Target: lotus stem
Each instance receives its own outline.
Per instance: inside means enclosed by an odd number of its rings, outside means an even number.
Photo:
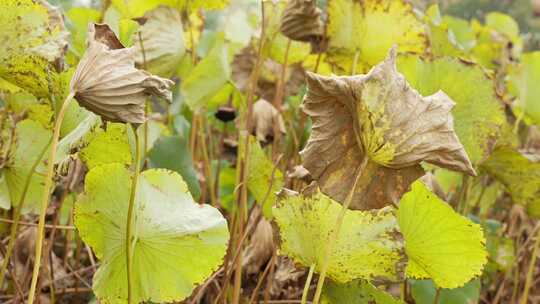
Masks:
[[[328,241],[325,247],[324,257],[321,266],[319,279],[314,297],[312,303],[314,304],[318,304],[320,299],[321,294],[329,264],[332,250],[332,245],[336,243],[338,238],[345,214],[354,196],[357,185],[368,162],[368,157],[364,157],[364,158],[356,174],[355,180],[344,202],[343,203],[342,208],[337,218],[334,228],[330,233]]]
[[[64,117],[68,107],[73,99],[75,93],[71,91],[64,101],[56,119],[55,122],[51,147],[50,155],[48,159],[48,165],[42,197],[38,226],[37,236],[35,248],[35,260],[32,275],[32,279],[27,304],[33,304],[37,285],[41,263],[43,242],[44,237],[45,217],[52,186],[52,181],[54,173],[54,167],[57,147],[60,135],[60,131]]]
[[[141,154],[140,139],[135,125],[131,125],[134,133],[135,139],[136,150],[135,155],[135,169],[132,181],[127,215],[126,234],[125,244],[126,248],[127,289],[128,295],[128,304],[131,304],[133,299],[133,289],[132,270],[132,248],[132,235],[133,213],[135,204],[135,200],[137,191],[138,181],[140,173],[140,162]]]
[[[306,304],[308,296],[309,288],[310,287],[314,272],[315,268],[315,264],[312,264],[309,269],[308,275],[304,286],[301,300],[301,304]]]
[[[45,153],[49,147],[50,141],[41,152],[36,160],[32,166],[30,172],[25,181],[24,187],[20,197],[19,204],[14,208],[13,215],[13,220],[12,224],[10,228],[10,235],[8,244],[4,258],[2,264],[0,272],[0,289],[2,288],[4,281],[6,272],[13,250],[16,238],[17,231],[21,213],[29,187],[31,179],[37,167],[42,160]]]
[[[536,240],[534,244],[533,251],[531,255],[531,260],[528,268],[526,280],[524,288],[524,292],[520,301],[520,304],[526,304],[528,301],[528,296],[531,285],[533,278],[538,250],[540,246],[540,225],[537,225],[537,231]]]

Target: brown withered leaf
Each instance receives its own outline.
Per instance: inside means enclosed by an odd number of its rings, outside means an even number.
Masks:
[[[138,23],[143,23],[138,32],[134,33],[133,39],[136,52],[135,60],[138,68],[143,68],[154,74],[164,77],[169,77],[175,72],[185,53],[185,49],[182,22],[180,14],[176,9],[166,6],[161,6],[145,13],[144,18],[137,19]]]
[[[312,42],[322,38],[324,31],[323,24],[320,17],[321,13],[320,9],[316,5],[316,0],[290,0],[284,10],[281,21],[280,30],[284,35],[293,40]]]
[[[262,142],[265,142],[274,137],[275,130],[285,134],[285,126],[281,115],[279,112],[271,103],[264,99],[260,99],[253,104],[253,116],[252,123],[249,129],[252,134],[256,135],[257,139]]]
[[[246,274],[251,275],[259,273],[265,264],[270,260],[275,246],[273,232],[271,223],[263,217],[261,217],[258,223],[253,223],[257,225],[251,237],[249,245],[243,250],[242,267],[246,273]],[[252,223],[261,211],[259,207],[257,211],[251,214],[250,221]]]
[[[366,75],[338,77],[326,77],[310,73],[307,74],[308,88],[303,105],[305,113],[312,117],[313,123],[311,136],[305,148],[301,153],[304,160],[303,166],[309,170],[323,192],[342,203],[352,187],[358,173],[359,177],[350,208],[363,210],[382,207],[389,204],[398,202],[402,194],[406,192],[410,184],[425,173],[419,163],[425,161],[446,168],[471,174],[475,174],[467,155],[453,129],[453,120],[450,112],[454,104],[448,96],[440,91],[428,97],[423,97],[407,83],[405,79],[396,69],[395,62],[396,52],[393,48],[386,60],[376,66]]]
[[[135,48],[125,48],[107,24],[89,24],[87,49],[72,78],[70,86],[77,100],[82,106],[99,115],[106,120],[114,122],[134,123],[139,124],[145,122],[145,101],[149,95],[159,96],[170,101],[172,97],[170,89],[174,83],[170,80],[152,75],[145,71],[135,68]]]

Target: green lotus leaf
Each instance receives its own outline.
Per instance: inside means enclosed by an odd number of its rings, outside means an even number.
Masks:
[[[73,130],[61,139],[58,144],[57,149],[57,153],[55,161],[56,164],[61,164],[66,162],[71,154],[72,151],[83,147],[88,143],[88,139],[95,135],[91,134],[95,129],[99,127],[101,120],[98,116],[90,112],[87,117]]]
[[[488,78],[480,66],[464,62],[458,59],[445,57],[432,60],[423,60],[416,56],[398,56],[398,70],[404,75],[411,86],[425,96],[435,93],[440,90],[444,91],[456,104],[452,111],[454,122],[454,128],[472,163],[477,164],[486,158],[499,134],[505,119],[502,105],[497,98],[492,80]]]
[[[409,262],[406,268],[406,276],[413,278],[431,278],[439,288],[456,288],[462,286],[473,278],[481,274],[484,266],[487,262],[487,252],[485,248],[485,239],[481,227],[457,213],[447,204],[430,191],[422,182],[416,181],[412,186],[412,190],[402,197],[397,214],[400,229],[405,241],[405,249]]]
[[[514,105],[514,110],[518,111],[518,117],[525,113],[525,117],[531,119],[533,123],[540,125],[540,88],[537,83],[540,83],[540,52],[536,52],[528,53],[523,55],[521,61],[521,65],[510,73],[509,82],[510,90],[518,97]]]
[[[185,137],[176,135],[177,136],[165,136],[165,135],[156,140],[154,147],[149,152],[148,156],[150,161],[150,167],[157,168],[165,168],[176,172],[180,174],[187,184],[190,192],[198,200],[200,196],[201,192],[199,181],[197,177],[197,172],[194,166],[191,153],[189,149],[189,142]]]
[[[487,173],[494,177],[505,186],[506,190],[511,196],[514,202],[526,206],[529,214],[540,219],[540,162],[531,160],[519,152],[509,148],[503,147],[496,150],[482,166]]]
[[[338,284],[331,281],[325,283],[322,295],[321,304],[364,304],[368,303],[377,304],[404,304],[405,302],[394,298],[388,293],[376,287],[367,281],[361,280],[357,280],[346,284]]]
[[[66,12],[66,16],[69,21],[70,26],[71,40],[69,51],[78,58],[82,57],[86,48],[86,43],[88,28],[88,23],[98,23],[101,15],[99,11],[94,9],[81,7],[73,7]],[[71,64],[76,65],[77,61],[73,61],[75,62],[70,62]]]
[[[272,179],[272,173],[274,170],[274,165],[268,158],[255,137],[249,136],[249,143],[250,146],[249,153],[248,188],[258,203],[262,204],[262,208],[264,216],[269,219],[272,218],[272,207],[275,203],[277,199],[276,193],[284,186],[283,173],[277,168]]]
[[[397,279],[401,272],[403,264],[403,243],[398,231],[396,219],[392,207],[387,207],[379,210],[365,211],[346,211],[338,239],[332,241],[332,250],[327,272],[328,277],[337,282],[344,283],[356,279],[372,279],[377,278],[393,280]],[[311,197],[290,196],[280,201],[273,209],[273,214],[279,228],[281,239],[281,252],[291,258],[296,262],[308,267],[315,264],[315,272],[319,271],[324,258],[329,236],[335,225],[342,206],[320,192]]]
[[[206,102],[222,88],[229,80],[231,75],[231,71],[229,55],[230,47],[224,41],[222,35],[216,41],[207,56],[196,65],[182,82],[180,89],[182,95],[187,105],[194,111],[199,109],[204,106]]]
[[[356,1],[352,0],[337,0],[329,2],[328,11],[329,21],[327,31],[329,38],[329,48],[346,53],[345,62],[346,72],[353,65],[359,65],[355,72],[366,72],[371,67],[384,59],[393,45],[397,44],[400,52],[422,53],[426,47],[426,38],[425,27],[416,17],[410,4],[403,1],[379,0]],[[357,63],[353,63],[354,57],[357,57]]]
[[[40,123],[27,119],[17,123],[15,130],[15,137],[14,146],[11,147],[6,166],[2,170],[12,206],[18,206],[24,191],[25,186],[31,173],[29,185],[24,198],[24,205],[22,210],[23,214],[29,212],[38,213],[43,190],[46,168],[45,158],[47,155],[47,151],[52,135],[52,131],[45,129]],[[38,163],[33,173],[32,168],[37,161]]]
[[[127,128],[125,124],[117,123],[111,123],[107,125],[107,130],[97,129],[88,140],[88,145],[80,151],[81,159],[85,162],[89,169],[91,169],[99,165],[114,163],[120,163],[126,165],[130,165],[132,162],[132,157],[129,143],[127,135]]]
[[[187,189],[187,185],[178,174],[165,170],[152,169],[141,173],[135,208],[133,247],[133,291],[134,303],[150,301],[158,303],[180,301],[189,296],[196,285],[204,281],[221,263],[226,250],[229,235],[226,221],[218,210],[208,205],[200,205],[194,202]],[[127,303],[127,291],[125,253],[125,232],[131,179],[130,172],[121,164],[109,164],[94,168],[86,176],[84,194],[76,204],[75,211],[75,223],[83,240],[92,247],[101,264],[94,276],[93,289],[100,302],[106,304]]]
[[[5,99],[6,107],[15,113],[19,115],[23,115],[27,118],[35,121],[40,123],[43,128],[52,129],[53,117],[53,110],[49,104],[43,100],[38,101],[38,99],[31,94],[27,92],[22,91],[12,94],[8,94]]]
[[[440,293],[438,301],[439,304],[473,303],[478,303],[481,285],[480,279],[476,279],[469,282],[462,287],[453,289],[440,289]],[[410,280],[411,288],[411,292],[413,297],[417,303],[434,303],[437,291],[437,288],[431,280]]]

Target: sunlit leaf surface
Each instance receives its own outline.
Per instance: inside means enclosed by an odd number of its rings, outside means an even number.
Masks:
[[[366,279],[381,278],[394,280],[398,278],[404,264],[403,245],[398,230],[397,223],[392,207],[379,210],[367,211],[347,211],[345,215],[339,236],[336,240],[332,240],[332,250],[327,275],[335,281],[343,283],[359,278]],[[281,252],[306,267],[315,266],[315,271],[319,271],[324,258],[328,240],[342,206],[323,194],[319,192],[312,197],[293,196],[282,199],[272,211],[279,228],[281,239]]]
[[[485,248],[485,239],[481,227],[470,220],[455,212],[450,206],[435,195],[421,182],[417,181],[413,184],[410,192],[404,195],[400,202],[397,214],[400,230],[404,237],[405,249],[409,261],[406,270],[407,276],[413,278],[431,278],[439,288],[453,288],[460,287],[473,278],[480,275],[487,260],[487,252]]]
[[[179,301],[189,296],[196,285],[202,283],[222,262],[228,239],[227,223],[218,210],[208,205],[200,205],[194,202],[187,189],[187,185],[178,174],[165,170],[152,169],[141,173],[135,209],[133,245],[133,290],[134,302],[150,301],[155,302],[166,302]],[[98,167],[90,171],[86,177],[84,196],[76,203],[75,223],[84,241],[91,246],[102,263],[93,278],[93,290],[102,303],[126,303],[127,292],[125,254],[125,230],[131,179],[129,171],[120,164],[111,164]]]

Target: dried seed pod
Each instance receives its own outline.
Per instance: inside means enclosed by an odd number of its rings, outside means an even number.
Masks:
[[[175,82],[152,75],[145,71],[135,68],[135,48],[125,48],[112,31],[107,24],[89,24],[87,50],[80,62],[71,80],[70,87],[80,105],[99,115],[106,121],[141,124],[145,121],[145,103],[148,96],[153,95],[158,96],[170,101],[173,97],[170,89]]]
[[[169,77],[175,72],[185,53],[185,49],[182,22],[180,14],[176,9],[166,6],[161,6],[146,13],[143,18],[135,19],[141,26],[138,32],[135,33],[133,37],[134,44],[133,46],[136,50],[135,60],[138,68],[143,68],[154,74],[164,77]]]
[[[275,134],[274,133],[275,128],[280,132],[285,133],[286,129],[282,118],[278,110],[269,102],[263,99],[259,99],[253,106],[253,120],[251,125],[249,128],[250,133],[256,135],[257,139],[261,142],[265,142],[269,141],[274,138]]]
[[[234,120],[236,117],[236,111],[233,107],[229,106],[220,106],[215,114],[216,118],[223,122],[228,122]]]
[[[283,34],[293,40],[312,42],[320,39],[324,33],[324,28],[320,17],[321,13],[320,9],[316,7],[316,0],[290,0],[287,4],[282,16],[280,29]]]

